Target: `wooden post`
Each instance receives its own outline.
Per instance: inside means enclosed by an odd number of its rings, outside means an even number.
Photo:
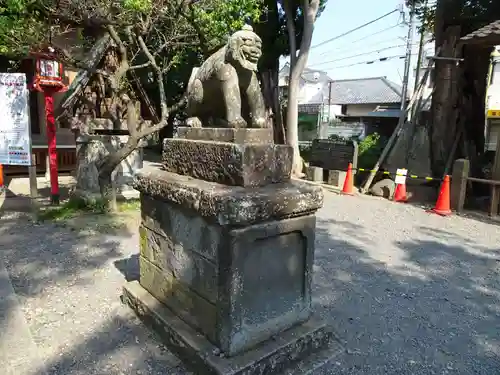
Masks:
[[[36,158],[35,154],[32,154],[32,161],[30,166],[28,167],[29,171],[29,180],[30,190],[31,206],[33,219],[34,223],[38,221],[38,210],[39,212],[38,203],[38,191],[37,187],[36,164]]]
[[[490,210],[489,212],[490,216],[495,216],[498,214],[498,210],[500,201],[500,190],[498,185],[495,184],[491,186],[491,199]],[[497,141],[496,148],[494,163],[493,164],[491,180],[500,180],[500,142]]]
[[[466,194],[470,165],[469,160],[463,159],[457,159],[453,164],[451,184],[450,191],[450,200],[451,208],[457,212],[462,212],[463,210]]]

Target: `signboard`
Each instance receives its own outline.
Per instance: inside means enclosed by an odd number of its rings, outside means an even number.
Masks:
[[[312,143],[309,161],[309,165],[320,167],[327,170],[338,170],[343,171],[347,170],[348,164],[353,163],[353,168],[357,168],[358,150],[358,146],[355,141],[322,139],[315,139]]]
[[[500,118],[500,110],[488,110],[487,115],[488,118]]]
[[[9,165],[20,165],[31,166],[31,136],[29,116],[28,99],[28,92],[25,73],[0,73],[0,164]]]

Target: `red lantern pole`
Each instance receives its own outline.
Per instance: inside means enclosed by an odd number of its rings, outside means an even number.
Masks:
[[[45,108],[46,124],[48,147],[49,166],[51,193],[51,204],[59,204],[60,194],[59,195],[58,172],[56,137],[56,131],[54,113],[54,93],[58,91],[58,90],[51,87],[44,87],[43,91],[45,102]]]
[[[58,179],[58,171],[56,137],[56,130],[54,114],[54,94],[68,90],[62,80],[63,74],[62,64],[58,63],[54,56],[54,49],[50,47],[48,49],[49,53],[42,53],[38,52],[33,54],[36,59],[35,74],[35,78],[32,85],[32,89],[43,93],[44,97],[47,139],[49,164],[51,203],[56,205],[59,204],[60,199]]]

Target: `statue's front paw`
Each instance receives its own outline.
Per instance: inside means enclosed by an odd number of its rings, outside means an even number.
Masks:
[[[186,124],[188,127],[197,128],[201,128],[202,126],[201,120],[199,118],[195,117],[191,117],[186,120]]]
[[[247,123],[246,122],[242,117],[238,117],[233,120],[228,122],[229,127],[232,128],[245,128],[247,127]]]
[[[256,119],[252,119],[252,127],[255,128],[265,128],[269,125],[268,124],[265,118],[254,118]]]

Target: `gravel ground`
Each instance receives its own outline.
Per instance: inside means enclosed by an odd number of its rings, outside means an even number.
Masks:
[[[425,213],[421,208],[367,197],[347,197],[326,193],[325,204],[318,216],[317,246],[314,301],[317,311],[331,322],[346,347],[345,353],[334,359],[320,374],[500,374],[500,232],[496,225],[454,216],[445,218]],[[15,219],[2,218],[0,236],[0,362],[9,375],[185,374],[179,363],[118,299],[125,279],[135,277],[138,236],[133,229],[122,229],[102,235],[91,235],[49,224],[35,226]],[[11,283],[2,268],[2,260],[8,271]],[[16,294],[8,293],[11,284]],[[15,337],[5,332],[16,332]]]

